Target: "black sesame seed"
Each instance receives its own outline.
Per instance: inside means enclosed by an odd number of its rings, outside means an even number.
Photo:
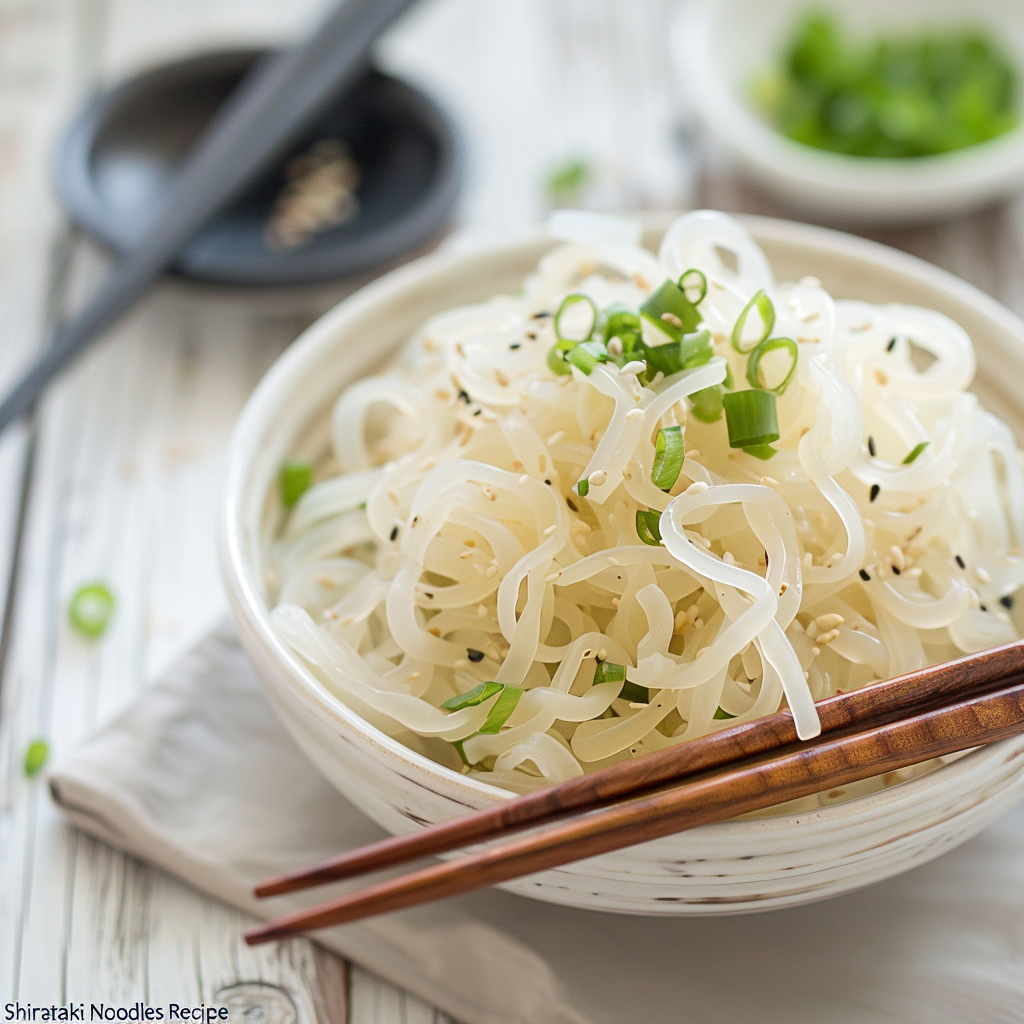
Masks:
[[[397,539],[399,531],[399,529],[397,525],[392,528],[390,535],[390,539],[393,543]]]
[[[869,501],[874,502],[878,496],[880,492],[880,485],[876,483],[877,484],[873,484],[870,490]]]
[[[859,570],[859,574],[860,578],[864,581],[870,581],[871,578],[869,573],[863,568]]]
[[[470,397],[468,393],[464,390],[460,390],[457,397],[463,401],[467,404],[471,403],[470,402]]]
[[[517,350],[521,347],[521,343],[511,343],[509,346],[510,350]]]
[[[538,335],[534,332],[527,332],[526,337],[532,341],[537,339]]]
[[[898,566],[894,565],[893,564],[892,569],[892,570],[895,575],[900,575],[901,571]]]
[[[482,408],[478,408],[473,412],[473,416],[477,416],[481,415],[482,411],[483,411]]]
[[[874,439],[872,435],[868,437],[867,445],[869,453],[872,457],[876,457],[876,449]]]
[[[545,479],[544,482],[546,485],[550,486],[551,484],[551,480],[549,479]]]
[[[578,512],[578,508],[571,499],[567,498],[566,501],[567,505],[572,512]]]
[[[987,612],[988,610],[987,606],[985,604],[981,604],[980,606],[980,610],[984,612]]]
[[[892,352],[892,351],[897,343],[897,337],[892,337],[889,342],[887,346],[887,352]]]
[[[471,662],[476,663],[482,661],[484,657],[484,653],[478,650],[470,648],[467,648],[467,657]]]
[[[965,569],[966,567],[965,563],[961,556],[958,554],[954,557],[957,564],[961,569]]]
[[[1008,610],[1013,608],[1014,602],[1014,597],[1010,595],[1006,595],[998,599],[1001,605]]]
[[[532,317],[534,319],[540,319],[548,317],[552,315],[549,311],[541,311],[533,314]]]

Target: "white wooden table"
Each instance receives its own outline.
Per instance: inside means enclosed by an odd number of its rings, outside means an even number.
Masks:
[[[21,764],[29,740],[46,736],[56,757],[117,711],[225,611],[213,550],[214,521],[226,439],[241,403],[267,366],[304,326],[345,292],[343,286],[258,295],[166,282],[50,391],[31,422],[0,436],[0,611],[4,622],[0,685],[0,997],[32,1004],[209,1002],[232,986],[247,1021],[411,1024],[440,1017],[431,1008],[301,940],[251,951],[239,940],[248,920],[158,872],[64,826],[39,779],[26,780]],[[696,176],[671,86],[663,31],[670,0],[425,0],[381,48],[384,62],[429,86],[461,119],[469,147],[469,180],[459,216],[464,228],[497,232],[536,220],[545,210],[539,182],[554,163],[581,153],[600,169],[587,202],[605,209],[683,206],[697,195],[730,209],[766,205],[736,189],[712,161]],[[102,258],[65,225],[49,192],[48,159],[60,125],[87,89],[151,62],[201,47],[288,38],[317,15],[321,0],[0,0],[0,385],[5,385],[46,336],[46,325],[71,310],[103,269]],[[1024,312],[1020,210],[1004,206],[972,218],[890,239],[950,267]],[[79,584],[97,578],[107,581],[119,597],[115,624],[100,644],[88,644],[66,625],[67,599]]]

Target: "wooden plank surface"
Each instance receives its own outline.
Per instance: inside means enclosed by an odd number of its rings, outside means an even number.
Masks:
[[[162,285],[48,394],[33,423],[0,436],[0,616],[17,561],[0,696],[0,995],[39,1004],[67,1000],[113,1003],[226,1000],[238,1021],[419,1024],[440,1018],[430,1007],[303,941],[250,951],[239,939],[249,919],[63,825],[38,781],[25,780],[20,764],[29,739],[45,735],[59,754],[119,709],[225,610],[214,554],[214,516],[229,428],[250,389],[283,346],[345,290],[343,286],[256,296],[172,282]],[[594,173],[582,201],[603,210],[683,206],[695,196],[732,209],[765,209],[765,203],[723,173],[696,175],[692,132],[682,130],[663,43],[669,0],[425,0],[381,46],[382,63],[424,84],[455,112],[467,138],[469,176],[460,214],[461,226],[485,235],[541,218],[549,203],[541,185],[553,165],[584,156]],[[317,16],[322,0],[0,0],[0,386],[43,340],[47,321],[77,304],[103,271],[103,258],[66,229],[49,194],[47,160],[62,119],[90,85],[191,49],[288,38]],[[1020,208],[1011,204],[950,224],[886,238],[950,268],[1024,312]],[[78,584],[97,577],[108,581],[119,598],[113,629],[101,644],[89,645],[65,627],[66,599]],[[22,516],[22,480],[30,482]]]

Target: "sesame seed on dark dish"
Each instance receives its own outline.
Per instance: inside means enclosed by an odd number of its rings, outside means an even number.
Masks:
[[[393,542],[398,538],[399,529],[396,524],[392,529],[390,536],[390,540]]]
[[[482,661],[484,657],[484,653],[478,650],[470,648],[467,648],[467,656],[470,661],[474,663],[478,663]]]
[[[879,494],[881,489],[879,484],[875,483],[872,486],[870,490],[869,499],[872,503],[876,500]]]
[[[873,436],[869,436],[867,442],[867,446],[869,453],[872,457],[876,457],[876,451],[875,442]]]
[[[897,337],[892,337],[889,342],[887,346],[887,352],[892,352],[897,343]]]
[[[961,556],[958,554],[954,557],[957,564],[961,569],[965,569],[966,567],[965,563]]]
[[[866,582],[871,580],[869,573],[865,569],[861,568],[859,572],[860,579]]]
[[[1014,599],[1012,595],[1005,595],[999,599],[1000,604],[1008,610],[1012,609],[1014,605]]]

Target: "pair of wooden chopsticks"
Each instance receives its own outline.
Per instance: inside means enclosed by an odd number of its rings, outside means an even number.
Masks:
[[[717,732],[686,744],[649,754],[406,836],[385,839],[311,867],[261,883],[253,890],[260,898],[291,892],[389,867],[529,828],[544,827],[531,835],[403,875],[256,928],[245,934],[250,946],[452,896],[858,781],[940,756],[991,743],[1024,732],[1024,640],[832,697],[816,704],[823,731],[817,739],[800,744],[789,711]]]

